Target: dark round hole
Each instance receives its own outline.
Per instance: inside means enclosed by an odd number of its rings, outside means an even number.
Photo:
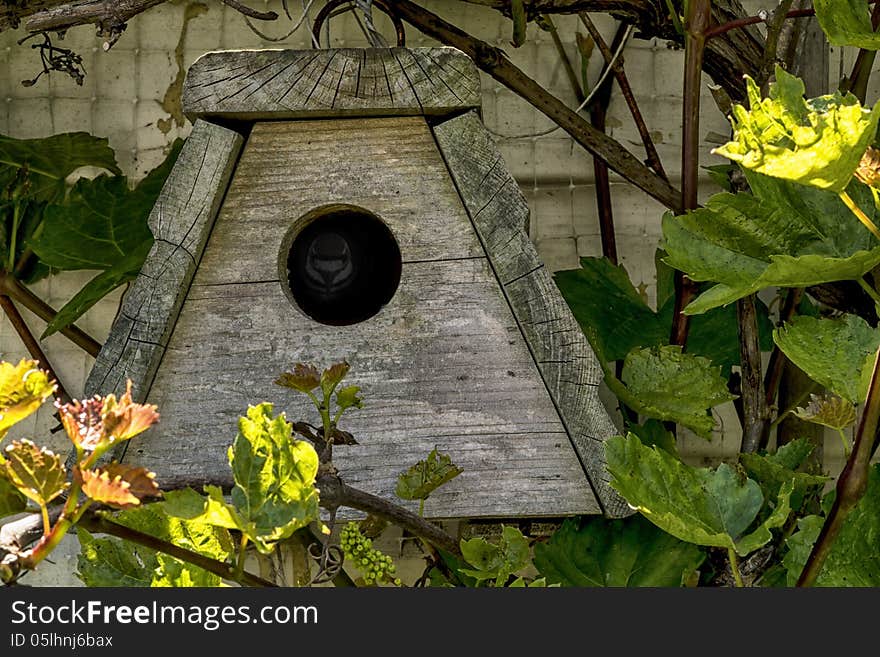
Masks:
[[[393,298],[400,281],[402,259],[396,240],[386,225],[377,217],[363,210],[345,207],[326,211],[307,223],[294,237],[287,258],[287,273],[290,290],[296,303],[305,314],[321,323],[338,326],[358,323],[373,316]]]

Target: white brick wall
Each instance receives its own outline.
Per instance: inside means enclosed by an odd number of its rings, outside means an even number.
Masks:
[[[188,134],[189,125],[162,133],[156,125],[169,114],[160,105],[177,72],[175,55],[187,2],[174,2],[157,7],[135,19],[111,51],[104,52],[91,27],[73,28],[61,44],[81,53],[88,74],[82,87],[57,72],[28,89],[19,83],[40,70],[36,51],[15,45],[23,31],[0,34],[0,132],[19,138],[40,137],[63,131],[85,130],[108,138],[125,173],[137,179],[159,163],[172,139]],[[549,120],[500,84],[483,75],[483,117],[488,128],[498,135],[498,144],[508,166],[520,184],[532,208],[530,234],[546,264],[554,270],[577,267],[579,256],[600,255],[592,159],[561,130],[539,137],[526,136],[552,128]],[[682,53],[659,41],[631,40],[625,52],[626,70],[649,128],[657,134],[657,149],[673,184],[679,185],[682,65]],[[471,33],[506,49],[516,64],[573,107],[576,103],[549,34],[529,25],[529,41],[518,50],[510,47],[511,24],[491,10],[450,0],[428,0],[425,5]],[[661,205],[612,174],[612,193],[620,258],[636,284],[645,283],[650,300],[654,298],[654,252],[660,238]],[[247,28],[239,14],[213,1],[208,11],[190,22],[184,49],[185,66],[209,50],[263,47],[310,47],[304,28],[282,43],[264,42]],[[69,393],[79,397],[92,359],[58,334],[43,344]],[[728,407],[719,415],[724,426],[735,428],[726,438],[721,430],[711,443],[696,439],[685,439],[684,449],[695,462],[735,453],[738,448],[738,423]],[[645,155],[626,106],[616,92],[608,112],[609,133],[642,159]],[[92,271],[60,275],[38,283],[34,291],[58,308],[93,275]],[[79,324],[99,341],[105,339],[118,305],[118,292],[89,311]],[[61,435],[48,433],[54,424],[48,408],[15,432],[67,450]],[[354,22],[347,16],[332,22],[332,45],[359,47],[367,44]],[[58,567],[44,569],[31,583],[73,583],[70,546],[67,555],[57,554]],[[27,355],[5,318],[0,323],[0,358],[14,360]],[[729,126],[705,91],[701,132],[727,133]],[[574,32],[580,27],[575,16],[553,18],[576,66]],[[613,22],[603,16],[593,17],[609,42],[613,32]],[[407,46],[433,45],[409,27]],[[596,79],[602,58],[597,49],[589,64],[591,82]],[[723,161],[709,153],[711,145],[701,146],[701,165]],[[38,319],[23,311],[37,336],[45,327]],[[284,35],[286,25],[261,25],[268,34]],[[377,24],[387,36],[393,33],[384,17],[377,13]],[[880,76],[874,76],[869,102],[880,92]],[[751,0],[744,3],[753,12],[769,3]],[[266,7],[281,12],[280,0],[265,3]],[[715,190],[707,183],[702,190],[703,198]],[[838,443],[831,440],[827,449],[834,455]],[[831,76],[836,83],[838,67],[835,59]],[[846,53],[846,71],[852,54]]]

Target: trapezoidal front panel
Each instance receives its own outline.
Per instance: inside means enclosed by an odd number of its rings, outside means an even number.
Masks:
[[[297,362],[315,363],[320,369],[343,359],[352,364],[347,382],[361,386],[366,407],[347,412],[339,427],[353,433],[359,444],[334,447],[333,461],[347,483],[393,500],[397,475],[436,449],[449,454],[464,473],[434,493],[426,505],[426,515],[433,518],[555,516],[600,512],[567,434],[424,119],[400,117],[256,123],[251,132],[147,399],[159,406],[162,421],[127,452],[125,461],[154,468],[163,487],[231,480],[226,451],[249,404],[270,401],[292,421],[320,422],[307,398],[272,382]],[[323,207],[341,205],[362,209],[384,222],[399,250],[399,284],[387,304],[366,319],[345,325],[324,324],[305,314],[292,295],[286,272],[287,252],[302,218]]]

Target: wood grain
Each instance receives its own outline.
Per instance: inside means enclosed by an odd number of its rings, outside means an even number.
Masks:
[[[425,510],[430,518],[556,517],[600,511],[557,411],[423,118],[377,118],[373,119],[257,123],[247,143],[149,395],[162,414],[162,421],[128,450],[126,461],[156,469],[163,486],[230,480],[226,450],[248,405],[268,400],[292,419],[318,420],[303,396],[273,385],[274,378],[300,360],[323,367],[345,358],[352,364],[351,383],[362,386],[367,406],[348,415],[342,427],[354,433],[360,445],[335,448],[334,461],[348,484],[391,499],[398,474],[438,447],[463,468],[465,473],[431,496]],[[358,205],[385,220],[400,245],[403,262],[400,286],[390,303],[371,319],[344,328],[319,324],[303,315],[291,301],[279,270],[286,234],[299,216],[327,202]]]
[[[421,261],[485,256],[424,120],[417,117],[260,122],[253,128],[217,224],[217,229],[195,280],[199,285],[279,279],[279,255],[283,238],[299,218],[315,208],[339,202],[359,206],[381,217],[393,232],[406,261]]]
[[[246,120],[356,116],[420,115],[441,116],[480,106],[480,79],[476,68],[470,59],[454,48],[389,48],[385,49],[352,49],[225,51],[206,54],[190,67],[185,81],[182,100],[184,111],[189,117],[221,117]]]
[[[493,140],[474,112],[469,112],[436,126],[434,130],[438,145],[454,178],[461,196],[543,377],[563,419],[573,445],[601,503],[605,514],[611,516],[627,515],[632,512],[621,497],[608,485],[609,476],[605,468],[604,440],[618,433],[597,394],[602,375],[601,368],[584,335],[524,231],[529,210],[516,182],[506,168]]]
[[[132,379],[134,397],[144,399],[162,356],[217,214],[243,141],[240,135],[225,128],[199,120],[195,124],[147,221],[156,239],[138,277],[125,294],[110,333],[86,381],[85,392],[87,396],[124,391],[126,379]]]

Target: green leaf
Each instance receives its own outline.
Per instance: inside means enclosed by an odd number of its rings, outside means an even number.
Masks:
[[[639,515],[620,520],[610,520],[599,518],[566,520],[547,542],[535,545],[534,566],[551,583],[559,583],[568,587],[680,587],[705,559],[705,553],[693,544],[681,541],[660,529]]]
[[[28,498],[41,506],[45,506],[69,487],[66,477],[67,473],[61,461],[61,457],[50,450],[37,446],[30,440],[12,441],[5,451],[5,476],[12,485]]]
[[[22,358],[17,365],[0,360],[0,441],[5,436],[10,427],[32,414],[55,392],[56,386],[55,382],[50,380],[47,372],[40,369],[37,361]]]
[[[653,419],[649,419],[641,425],[634,424],[627,427],[629,432],[637,436],[645,446],[656,446],[674,455],[678,454],[675,436],[669,431],[665,427],[662,422]]]
[[[223,585],[222,578],[216,574],[201,568],[194,567],[185,562],[161,553],[156,553],[157,567],[153,575],[150,586],[155,588],[160,587],[172,587],[176,588],[191,587],[218,587]]]
[[[88,587],[150,587],[154,572],[158,565],[155,552],[144,547],[115,538],[95,538],[87,532],[80,530],[77,534],[80,546],[80,552],[77,559],[77,577]]]
[[[0,519],[23,511],[26,507],[26,497],[0,472]]]
[[[753,453],[740,453],[740,462],[745,469],[749,477],[759,483],[766,499],[777,498],[784,485],[791,485],[792,489],[790,504],[792,508],[799,509],[810,492],[817,493],[831,478],[804,472],[797,472],[796,469],[806,456],[812,451],[813,447],[807,439],[799,439],[782,447],[774,455],[765,455]]]
[[[672,285],[673,270],[657,257],[657,282],[659,312],[654,312],[644,301],[632,283],[624,267],[613,265],[607,258],[581,258],[581,269],[558,271],[554,274],[556,283],[595,351],[606,366],[608,362],[622,359],[634,348],[668,344],[674,308]],[[735,307],[717,310],[692,320],[687,350],[693,354],[709,358],[725,372],[740,363],[739,342]],[[772,327],[766,306],[759,301],[758,312],[763,349],[768,350],[772,347],[771,333]],[[611,375],[610,368],[605,367],[607,374]]]
[[[511,0],[510,6],[511,12],[511,18],[513,26],[512,46],[518,47],[524,44],[526,39],[527,18],[523,0]]]
[[[152,241],[145,241],[135,250],[120,260],[113,266],[99,274],[83,287],[80,291],[58,310],[57,314],[47,326],[40,338],[43,339],[67,327],[76,321],[95,304],[114,290],[137,277],[152,246]]]
[[[880,343],[880,330],[872,329],[864,319],[852,314],[847,314],[839,318],[817,318],[797,316],[774,332],[774,340],[786,357],[815,381],[841,397],[854,403],[861,403],[865,400],[875,355]]]
[[[794,413],[799,419],[839,431],[853,424],[856,419],[856,406],[852,403],[833,395],[820,395],[811,394],[809,404],[804,408],[797,408]]]
[[[769,97],[762,100],[757,83],[746,75],[749,110],[740,105],[734,106],[732,120],[734,131],[734,140],[712,151],[738,163],[744,168],[770,176],[835,192],[842,192],[848,185],[864,153],[874,138],[880,113],[880,103],[871,111],[863,109],[855,95],[837,93],[804,100],[804,82],[777,65],[775,72],[776,81],[770,85]]]
[[[814,0],[813,5],[820,26],[825,33],[830,44],[834,46],[849,46],[869,50],[875,50],[880,49],[880,34],[875,33],[872,25],[870,8],[866,0]]]
[[[461,474],[463,470],[454,464],[449,455],[438,453],[435,447],[425,460],[420,461],[398,476],[395,494],[400,498],[406,500],[426,500],[434,490]]]
[[[530,553],[528,541],[516,527],[504,526],[498,546],[493,544],[480,537],[460,541],[460,545],[463,557],[474,569],[461,569],[461,573],[474,578],[479,582],[494,579],[496,588],[504,585],[512,574],[529,565],[530,561]]]
[[[309,442],[293,440],[291,426],[282,415],[272,418],[273,405],[268,402],[249,407],[246,417],[240,418],[238,434],[229,450],[229,460],[235,482],[231,495],[232,503],[239,515],[243,530],[261,552],[267,553],[271,551],[275,542],[286,538],[318,517],[318,492],[314,484],[318,468],[318,454]]]
[[[605,361],[614,361],[622,359],[635,347],[665,344],[669,337],[669,327],[665,326],[654,311],[647,306],[633,286],[623,265],[614,266],[608,259],[585,257],[580,260],[581,269],[554,272],[554,279],[563,296],[585,333],[592,334],[591,344]]]
[[[62,133],[45,138],[20,140],[0,134],[0,188],[6,188],[25,169],[29,185],[27,197],[40,201],[58,202],[64,198],[65,182],[68,176],[81,167],[88,166],[101,168],[118,175],[122,173],[116,162],[115,155],[106,138],[99,138],[84,132]]]
[[[164,501],[134,508],[113,515],[112,519],[119,524],[141,531],[178,546],[222,562],[229,562],[235,553],[233,541],[228,531],[201,518],[181,518],[171,513],[168,502]],[[184,586],[188,580],[194,586],[218,586],[220,581],[219,577],[193,564],[157,553],[151,582],[151,586],[164,586],[171,582],[178,582],[174,586]],[[199,498],[197,493],[190,491]]]
[[[716,285],[703,293],[684,310],[688,314],[699,314],[769,287],[805,287],[838,280],[857,280],[880,263],[880,247],[875,239],[835,194],[748,172],[747,177],[755,195],[722,193],[711,197],[705,207],[677,217],[668,212],[662,219],[666,263],[684,272],[694,281],[714,281]],[[869,188],[854,180],[847,191],[871,218],[875,212]]]
[[[363,408],[363,399],[357,395],[361,389],[357,386],[348,386],[337,391],[336,396],[336,402],[339,412],[341,412],[353,407],[358,409]]]
[[[880,587],[880,552],[877,548],[877,538],[880,534],[880,464],[871,467],[866,493],[847,517],[826,559],[814,585],[825,587]],[[788,583],[793,586],[803,569],[825,521],[819,516],[808,516],[798,521],[798,531],[785,542],[789,550],[782,563],[788,570]]]
[[[764,504],[764,498],[758,484],[724,462],[714,470],[689,466],[663,450],[644,446],[636,436],[631,434],[626,437],[613,437],[606,442],[607,469],[612,476],[611,485],[635,508],[658,527],[681,540],[700,545],[732,549],[744,556],[772,540],[770,529],[781,526],[790,514],[789,499],[792,489],[791,484],[783,486],[771,515],[753,531],[747,532]]]
[[[620,381],[606,377],[607,384],[620,400],[635,410],[651,418],[666,421],[675,421],[693,430],[699,435],[708,438],[716,422],[707,411],[712,407],[734,399],[720,373],[720,367],[714,367],[708,359],[685,353],[678,346],[663,346],[658,348],[633,350],[625,359]]]
[[[146,221],[156,197],[130,190],[125,177],[100,176],[94,179],[78,181],[71,191],[69,202],[64,205],[50,205],[45,209],[43,230],[29,245],[45,264],[61,270],[109,269],[134,251],[142,250],[145,242],[151,243],[153,238]]]

